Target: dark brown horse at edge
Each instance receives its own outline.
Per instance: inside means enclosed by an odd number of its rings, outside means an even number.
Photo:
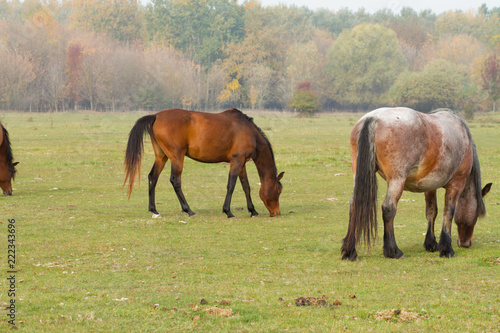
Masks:
[[[191,216],[195,214],[190,208],[184,196],[181,186],[181,176],[185,156],[200,162],[210,163],[229,162],[230,168],[226,196],[223,207],[223,211],[229,218],[235,216],[231,213],[230,205],[237,178],[239,177],[246,197],[248,210],[252,216],[258,215],[251,200],[249,183],[245,165],[248,160],[252,159],[256,165],[261,184],[260,197],[268,210],[271,216],[280,215],[279,198],[282,191],[281,181],[284,171],[278,175],[273,152],[270,142],[259,127],[255,125],[252,119],[238,110],[234,109],[215,114],[175,109],[161,111],[157,114],[144,116],[138,120],[130,132],[124,161],[126,174],[124,184],[129,180],[128,194],[131,194],[135,177],[139,174],[143,149],[143,137],[147,131],[151,139],[155,155],[155,161],[149,175],[149,211],[153,213],[153,217],[159,217],[155,202],[155,188],[159,177],[168,159],[171,164],[171,174],[170,179],[183,211]]]
[[[0,187],[3,191],[3,195],[12,195],[12,180],[15,178],[16,170],[15,166],[19,163],[17,162],[13,162],[13,157],[9,135],[6,129],[0,123]]]
[[[425,193],[426,215],[428,226],[424,244],[426,250],[432,252],[438,250],[441,257],[454,257],[455,253],[451,244],[451,226],[454,217],[458,232],[458,245],[462,247],[471,247],[472,237],[477,218],[486,214],[483,198],[490,190],[491,182],[481,189],[481,179],[480,166],[476,148],[469,129],[464,120],[449,110],[441,109],[428,114],[421,113],[407,108],[383,108],[370,112],[361,118],[351,132],[352,169],[354,174],[354,189],[351,199],[348,230],[341,249],[342,259],[357,260],[356,246],[363,233],[365,241],[368,245],[376,235],[376,207],[377,187],[376,172],[387,181],[387,192],[382,207],[382,215],[384,223],[384,236],[383,255],[389,258],[403,258],[403,253],[397,246],[394,234],[394,222],[398,202],[404,190]],[[434,225],[437,214],[436,192],[437,188],[446,188],[442,230],[439,243],[435,242]]]

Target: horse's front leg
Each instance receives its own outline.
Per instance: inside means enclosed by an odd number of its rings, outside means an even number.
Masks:
[[[257,211],[255,210],[251,197],[250,193],[251,191],[249,183],[245,165],[243,165],[243,166],[240,173],[239,174],[239,178],[243,188],[246,198],[248,211],[250,212],[252,217],[254,216],[258,216],[259,215]]]
[[[402,194],[404,187],[404,182],[393,181],[389,181],[386,196],[382,205],[382,213],[384,224],[384,240],[383,253],[385,257],[398,259],[404,257],[403,253],[397,246],[394,233],[394,220],[396,215],[398,202]]]
[[[447,258],[456,256],[451,244],[451,233],[452,219],[453,221],[455,207],[458,199],[459,194],[457,190],[450,187],[446,189],[445,199],[445,203],[443,215],[443,224],[439,243],[437,248],[440,252],[440,257],[447,257]]]
[[[234,216],[230,210],[230,206],[232,197],[235,187],[237,178],[240,173],[245,161],[239,158],[231,160],[230,165],[230,170],[228,178],[227,188],[227,192],[224,203],[223,208],[223,212],[226,213],[228,218],[233,218]]]
[[[427,251],[432,252],[436,251],[438,245],[436,239],[434,229],[435,221],[438,211],[436,195],[436,190],[425,193],[426,209],[426,215],[428,226],[426,235],[424,243],[424,247]]]

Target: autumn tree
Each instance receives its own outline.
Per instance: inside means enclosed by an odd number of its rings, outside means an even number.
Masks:
[[[463,64],[469,66],[474,62],[474,60],[484,54],[487,49],[486,45],[473,36],[465,34],[460,34],[456,35],[448,35],[440,38],[435,45],[434,57],[444,59],[457,64]]]
[[[306,81],[310,83],[314,82],[317,87],[320,80],[320,76],[322,64],[322,57],[319,52],[315,42],[311,41],[306,44],[295,44],[290,47],[287,52],[286,65],[286,81],[288,84],[286,93],[290,98],[299,83]]]
[[[449,11],[439,16],[435,25],[435,32],[436,36],[439,36],[463,34],[471,35],[488,44],[492,43],[496,36],[500,35],[500,17],[498,13],[494,13],[491,15],[485,15],[484,11],[473,12]]]
[[[328,54],[328,62],[325,69],[330,81],[331,90],[328,97],[346,107],[367,108],[385,104],[384,94],[388,91],[400,73],[405,70],[407,66],[405,58],[401,51],[396,35],[393,31],[380,25],[361,24],[352,29],[342,32]]]
[[[103,101],[108,108],[112,110],[128,110],[138,107],[133,97],[138,88],[143,80],[145,75],[144,70],[144,50],[126,45],[115,45],[111,50],[108,58],[105,60],[108,76],[105,82],[106,87],[103,92]]]
[[[227,76],[227,88],[222,93],[233,91],[232,98],[239,96],[238,102],[250,106],[256,106],[276,108],[283,108],[287,106],[290,95],[286,93],[289,89],[286,81],[287,55],[288,49],[295,43],[304,43],[312,38],[315,30],[305,15],[305,11],[294,7],[280,6],[265,8],[257,3],[251,3],[246,6],[245,17],[245,37],[241,42],[229,44],[225,49],[227,56],[225,61]],[[259,69],[255,73],[254,69]]]
[[[68,100],[73,106],[76,111],[78,108],[78,104],[82,98],[80,94],[82,83],[82,74],[83,48],[78,41],[76,41],[69,44],[67,49],[66,60],[66,69],[67,83],[66,92]]]
[[[0,47],[0,75],[0,101],[5,109],[17,109],[22,107],[27,108],[26,93],[31,82],[35,79],[34,70],[34,66],[29,56],[25,54],[12,51]]]
[[[399,40],[417,50],[421,48],[427,40],[429,35],[432,33],[436,16],[429,11],[423,11],[419,14],[414,10],[405,6],[401,11],[399,16],[394,17],[388,24],[389,27],[396,32]]]
[[[493,111],[496,111],[496,103],[500,98],[500,63],[497,56],[493,54],[488,56],[484,63],[481,76],[481,86],[487,93],[492,103],[493,107]]]

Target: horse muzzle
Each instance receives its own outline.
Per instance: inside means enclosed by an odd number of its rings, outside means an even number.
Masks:
[[[5,191],[2,193],[6,196],[11,196],[12,194],[12,190],[6,190],[8,191]]]
[[[281,214],[279,209],[275,210],[277,211],[271,212],[270,213],[270,217],[280,216]]]
[[[458,238],[457,242],[459,247],[468,248],[470,248],[472,245],[472,239],[470,239],[466,241],[460,241],[460,238]]]

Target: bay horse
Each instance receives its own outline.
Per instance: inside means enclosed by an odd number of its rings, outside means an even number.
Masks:
[[[382,205],[382,214],[384,225],[384,236],[383,255],[389,258],[403,258],[403,253],[397,246],[394,234],[394,222],[398,202],[404,190],[425,193],[427,230],[423,248],[430,252],[439,251],[441,257],[454,257],[455,253],[451,244],[451,226],[454,217],[458,232],[458,246],[471,247],[474,227],[479,217],[485,215],[485,206],[482,198],[490,191],[491,182],[481,189],[481,179],[480,166],[476,148],[469,129],[464,120],[448,109],[440,109],[428,114],[421,113],[408,108],[381,108],[368,113],[361,118],[353,128],[350,138],[354,187],[351,199],[348,230],[341,249],[342,259],[357,260],[356,246],[363,234],[365,243],[369,246],[371,241],[376,237],[377,219],[376,221],[377,173],[387,182],[387,192]],[[445,188],[445,199],[442,229],[438,245],[434,232],[434,225],[438,210],[435,190],[440,188]]]
[[[129,180],[128,194],[130,198],[135,178],[140,171],[141,157],[143,150],[143,137],[147,131],[151,139],[155,156],[155,161],[149,175],[149,211],[153,213],[153,218],[159,217],[155,202],[155,188],[159,177],[168,159],[171,164],[171,172],[170,181],[174,189],[183,211],[191,216],[195,214],[189,206],[184,196],[181,186],[181,176],[185,156],[200,162],[209,163],[230,162],[230,167],[227,188],[227,192],[223,206],[223,211],[229,218],[234,217],[230,209],[230,205],[237,178],[239,177],[246,197],[248,211],[254,216],[258,215],[251,200],[249,183],[245,163],[251,159],[255,162],[260,179],[261,185],[259,194],[271,217],[280,215],[279,198],[282,191],[281,181],[284,171],[278,175],[272,147],[266,136],[260,128],[256,126],[252,119],[237,109],[233,109],[214,114],[178,109],[168,109],[153,115],[148,115],[138,119],[130,132],[124,161],[126,174],[124,184]]]
[[[19,163],[12,160],[14,160],[8,131],[4,127],[1,123],[0,126],[0,187],[2,190],[4,195],[12,195],[12,180],[15,178],[16,170],[15,166]]]

